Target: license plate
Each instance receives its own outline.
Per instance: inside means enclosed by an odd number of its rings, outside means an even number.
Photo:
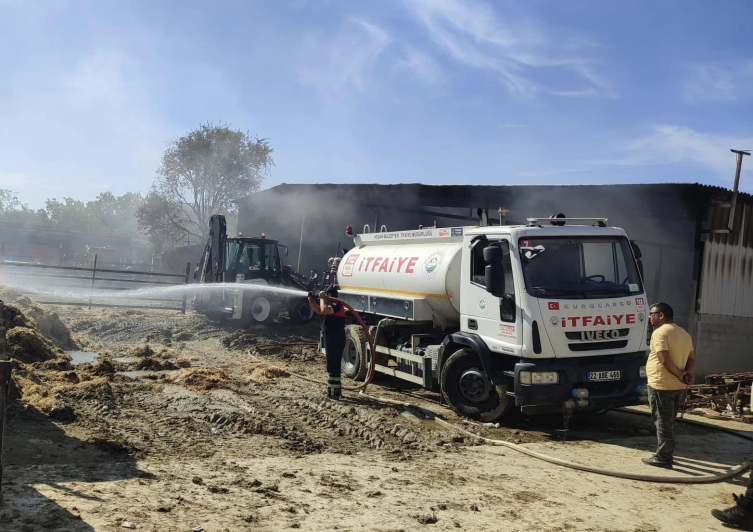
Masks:
[[[597,381],[613,381],[621,379],[621,370],[613,370],[611,371],[604,371],[588,372],[588,381],[596,382]]]

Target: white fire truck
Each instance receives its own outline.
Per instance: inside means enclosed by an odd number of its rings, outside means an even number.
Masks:
[[[342,257],[337,272],[341,298],[362,314],[372,326],[382,321],[375,354],[376,371],[442,391],[442,398],[459,414],[484,421],[499,419],[514,407],[532,415],[639,403],[646,391],[645,371],[648,331],[648,305],[641,278],[640,252],[621,229],[606,226],[606,219],[568,219],[530,218],[526,226],[456,227],[359,234],[354,239],[354,246]],[[347,339],[342,366],[347,377],[361,379],[366,375],[370,354],[361,329],[353,324],[346,329]]]

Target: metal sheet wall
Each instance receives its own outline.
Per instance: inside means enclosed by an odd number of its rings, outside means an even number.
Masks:
[[[753,317],[753,205],[739,202],[736,209],[733,231],[729,233],[717,232],[727,229],[730,209],[728,204],[714,204],[710,207],[708,237],[705,243],[699,304],[699,313],[743,317]]]

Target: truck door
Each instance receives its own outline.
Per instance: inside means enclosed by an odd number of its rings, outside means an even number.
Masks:
[[[521,328],[516,296],[509,241],[505,239],[495,239],[493,240],[478,240],[472,243],[467,258],[461,273],[465,278],[461,280],[461,330],[481,336],[492,351],[512,354],[520,352],[521,338]],[[491,244],[497,244],[503,249],[503,271],[505,278],[505,288],[503,297],[497,297],[487,292],[485,284],[485,271],[487,264],[483,257],[483,249]]]

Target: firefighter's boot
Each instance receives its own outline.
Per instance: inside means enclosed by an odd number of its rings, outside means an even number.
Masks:
[[[341,378],[339,377],[329,377],[328,379],[327,392],[328,398],[336,400],[340,399],[342,395]]]
[[[750,508],[751,505],[750,500],[743,496],[733,495],[736,505],[724,510],[711,510],[713,516],[727,525],[736,527],[742,530],[753,531],[753,508]]]

